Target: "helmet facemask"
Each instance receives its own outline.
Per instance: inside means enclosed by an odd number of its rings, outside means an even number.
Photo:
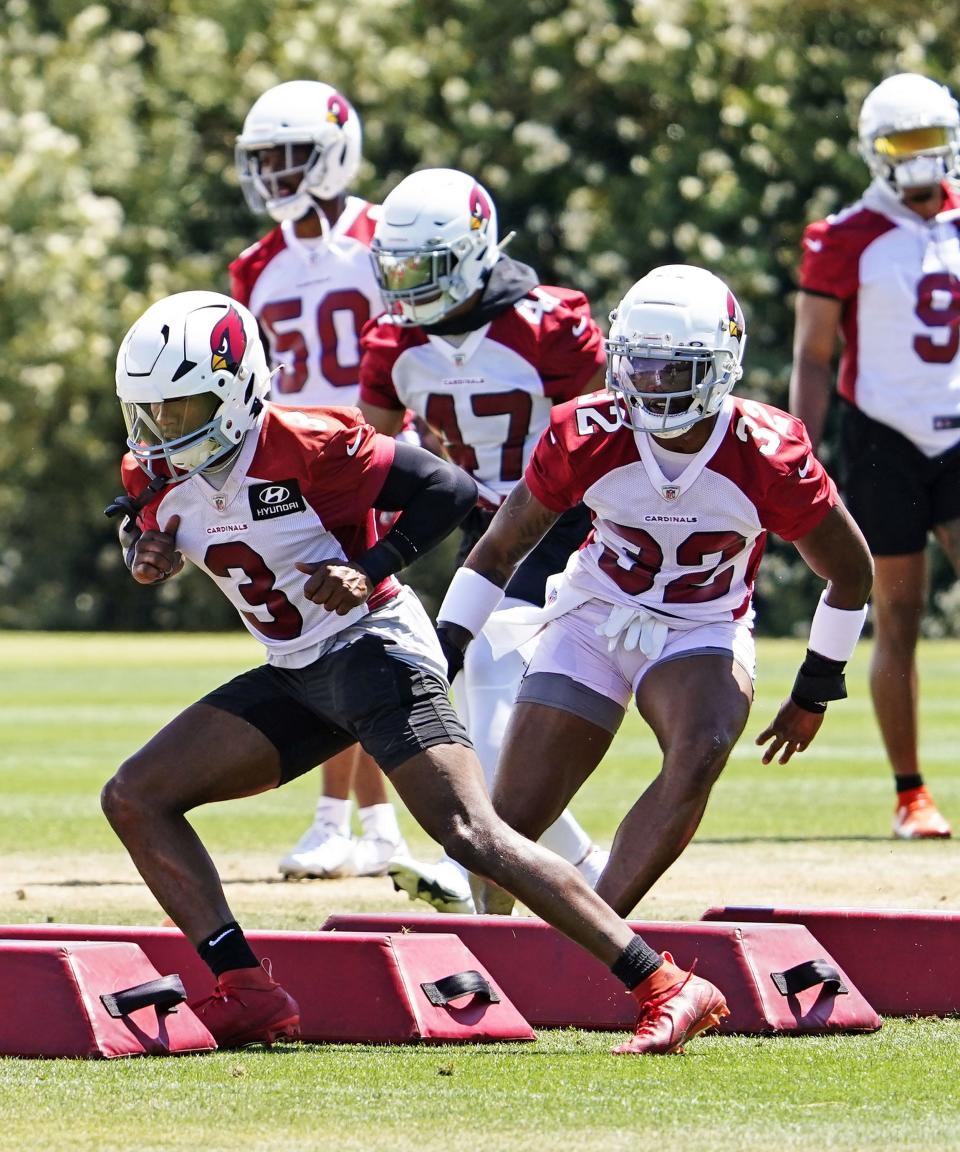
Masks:
[[[327,177],[331,151],[343,144],[336,142],[326,146],[311,142],[291,141],[263,148],[247,149],[237,145],[236,158],[238,174],[248,206],[255,212],[265,212],[278,222],[300,219],[318,206],[314,189],[322,187]],[[283,159],[278,167],[263,168],[262,160],[264,153],[283,148]],[[321,220],[325,223],[322,211]]]
[[[164,460],[172,477],[180,482],[200,471],[214,470],[213,465],[226,463],[225,458],[238,447],[235,438],[225,435],[222,428],[222,413],[225,403],[213,391],[200,395],[181,397],[150,404],[121,402],[128,433],[127,446],[145,472],[153,478],[156,463]]]
[[[618,408],[622,421],[636,431],[653,434],[662,438],[671,438],[681,435],[701,420],[714,413],[742,372],[730,351],[679,351],[623,340],[608,340],[607,347],[609,388],[618,395]]]
[[[375,244],[372,251],[375,274],[388,311],[403,325],[429,325],[439,321],[476,291],[478,286],[470,287],[459,270],[461,256],[469,257],[476,245],[471,236],[448,246],[383,250]]]

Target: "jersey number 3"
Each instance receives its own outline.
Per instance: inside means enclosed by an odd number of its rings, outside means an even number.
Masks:
[[[211,573],[222,578],[231,579],[231,570],[240,570],[248,580],[238,585],[237,591],[251,607],[266,608],[273,619],[263,620],[254,612],[241,612],[249,624],[264,636],[277,641],[294,639],[301,634],[303,622],[300,612],[284,593],[275,587],[275,575],[266,565],[262,557],[245,543],[236,541],[210,545],[204,557],[204,564]]]

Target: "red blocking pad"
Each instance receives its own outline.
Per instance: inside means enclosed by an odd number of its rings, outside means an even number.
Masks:
[[[881,1026],[878,1015],[819,942],[802,925],[632,922],[631,926],[659,951],[669,951],[681,968],[696,965],[696,972],[715,983],[726,997],[732,1015],[721,1024],[721,1031],[749,1034],[871,1031]],[[393,913],[330,916],[323,930],[407,932],[411,937],[421,933],[455,932],[534,1027],[573,1027],[622,1030],[634,1027],[637,1004],[605,966],[547,924],[532,918]]]
[[[274,932],[253,930],[245,933],[256,955],[267,960],[273,976],[300,1004],[302,1040],[316,1042],[472,1042],[535,1039],[532,1029],[488,971],[455,934],[410,936],[385,933]],[[75,940],[126,941],[138,945],[160,973],[178,972],[191,1002],[211,993],[214,979],[191,945],[177,929],[90,925],[0,925],[0,936],[35,939],[70,936]]]
[[[880,909],[734,907],[713,907],[704,914],[703,921],[746,921],[769,924],[800,924],[807,928],[833,955],[880,1014],[894,1016],[937,1016],[960,1013],[960,912]]]
[[[176,979],[162,980],[139,947],[130,943],[92,943],[76,941],[0,939],[0,984],[4,989],[0,1019],[0,1055],[27,1057],[115,1057],[209,1051],[217,1047],[212,1035],[184,1002],[183,985]]]

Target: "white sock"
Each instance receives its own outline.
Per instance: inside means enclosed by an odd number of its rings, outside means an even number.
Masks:
[[[546,829],[540,838],[539,843],[576,866],[585,858],[592,845],[590,838],[570,811],[566,809],[554,823]]]
[[[400,832],[395,810],[392,804],[388,802],[368,806],[358,810],[363,835],[373,838],[395,843],[400,841]]]
[[[330,824],[335,826],[342,835],[350,836],[351,809],[352,805],[351,799],[342,799],[321,795],[316,805],[315,824]]]

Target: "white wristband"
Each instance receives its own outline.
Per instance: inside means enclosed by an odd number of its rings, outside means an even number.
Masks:
[[[852,657],[866,617],[867,608],[848,610],[838,609],[826,603],[825,592],[821,595],[812,620],[808,644],[810,650],[828,659],[846,662]]]
[[[438,623],[449,623],[458,625],[466,629],[475,637],[479,634],[487,620],[503,599],[504,591],[476,571],[461,567],[455,573],[438,612]]]

